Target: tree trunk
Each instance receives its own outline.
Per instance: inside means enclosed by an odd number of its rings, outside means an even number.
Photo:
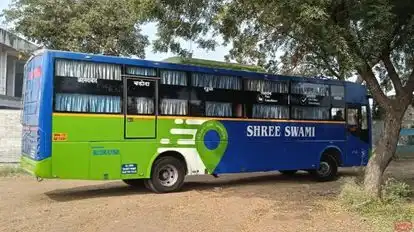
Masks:
[[[381,136],[376,145],[376,148],[373,155],[369,161],[366,169],[365,174],[364,183],[365,191],[373,197],[381,197],[381,190],[382,180],[383,174],[388,165],[391,161],[395,153],[397,144],[399,139],[399,135],[402,121],[405,110],[401,111],[387,112],[384,121],[384,129],[381,134]]]

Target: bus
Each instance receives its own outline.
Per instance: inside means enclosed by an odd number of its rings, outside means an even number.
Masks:
[[[158,193],[180,191],[187,175],[213,175],[277,171],[286,175],[292,175],[299,171],[304,171],[315,177],[315,181],[330,181],[338,177],[338,167],[365,166],[369,160],[371,148],[371,116],[366,86],[350,82],[319,78],[275,75],[260,72],[153,61],[65,51],[43,49],[35,52],[25,65],[22,119],[22,151],[21,166],[39,179],[114,180],[121,180],[132,186],[144,185],[151,191]]]

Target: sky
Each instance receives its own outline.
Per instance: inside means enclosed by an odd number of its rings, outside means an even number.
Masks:
[[[193,57],[196,58],[213,60],[220,61],[224,61],[224,56],[229,52],[229,47],[218,46],[215,51],[211,51],[207,52],[207,51],[201,49],[197,49],[196,45],[193,45]],[[146,48],[146,59],[159,61],[175,55],[171,53],[154,53],[151,46]],[[155,39],[156,29],[155,25],[152,23],[146,25],[142,27],[142,33],[148,36],[149,40],[151,41]],[[8,8],[8,6],[13,0],[0,0],[0,12],[4,9]],[[181,44],[186,48],[190,49],[190,43]]]

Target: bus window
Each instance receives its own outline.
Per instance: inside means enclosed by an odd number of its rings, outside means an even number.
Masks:
[[[358,126],[359,122],[358,124],[358,110],[356,109],[352,109],[348,108],[347,113],[347,121],[348,125],[354,126]]]
[[[329,112],[329,108],[323,107],[311,107],[299,106],[295,106],[293,107],[292,108],[292,118],[302,120],[329,120],[330,116]]]
[[[289,119],[288,94],[288,82],[284,81],[258,80],[259,79],[245,79],[245,99],[248,104],[247,109],[248,116],[252,118],[265,119]]]
[[[172,70],[160,70],[161,77],[159,89],[159,96],[160,100],[159,109],[161,115],[188,115],[188,100],[189,96],[187,86],[187,77],[185,72],[176,71]]]
[[[363,130],[367,130],[368,128],[368,121],[367,106],[362,106],[361,111],[361,129]]]
[[[221,76],[203,73],[191,73],[191,90],[190,99],[191,115],[194,116],[221,117],[243,117],[242,110],[237,106],[243,103],[242,83],[241,78],[234,76]]]
[[[332,118],[333,120],[338,121],[343,121],[344,119],[344,108],[332,108],[331,110]]]
[[[73,112],[96,113],[121,113],[121,95],[122,90],[121,73],[121,66],[117,65],[67,60],[57,60],[56,64],[55,87],[54,110],[57,112]]]

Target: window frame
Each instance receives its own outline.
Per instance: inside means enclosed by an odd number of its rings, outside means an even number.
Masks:
[[[81,59],[54,58],[53,89],[53,112],[63,113],[102,114],[110,114],[121,115],[126,113],[127,98],[124,95],[125,90],[124,81],[129,78],[156,79],[156,91],[154,107],[156,107],[155,111],[155,115],[184,117],[182,116],[216,118],[232,118],[237,119],[244,118],[262,120],[283,120],[324,121],[347,122],[346,85],[339,83],[324,83],[308,81],[307,80],[271,79],[265,77],[261,78],[256,78],[218,73],[193,71],[185,71],[169,68],[148,67],[137,65],[131,65],[103,62],[90,61]],[[98,82],[93,84],[99,85],[99,82],[119,82],[119,86],[114,84],[115,91],[102,94],[90,93],[85,93],[73,91],[57,91],[58,77],[65,78],[77,78],[57,75],[56,64],[58,60],[62,60],[101,64],[118,65],[121,69],[121,81],[115,80],[98,79]],[[120,97],[120,112],[94,112],[60,111],[56,110],[56,95],[60,93],[82,94]],[[237,78],[241,85],[241,89],[227,88],[213,88],[213,91],[220,91],[220,95],[224,96],[222,100],[219,98],[209,98],[204,86],[194,86],[192,76],[194,73],[214,76],[217,78],[224,76]],[[295,103],[296,95],[307,96],[307,95],[293,93],[293,84],[308,83],[314,85],[327,86],[327,95],[322,97],[326,99],[319,100],[320,105],[311,105],[307,104],[303,105]],[[270,100],[280,102],[259,102],[251,96],[262,93],[254,90],[248,90],[246,82],[250,80],[275,82],[286,85],[288,91],[271,92]],[[253,108],[255,104],[259,104],[283,107],[287,107],[287,116],[278,118],[253,117]],[[297,106],[313,108],[327,108],[329,112],[329,119],[317,119],[297,118],[293,117],[293,108]],[[187,105],[187,114],[161,114],[161,102],[162,98],[171,99],[185,100]],[[227,117],[219,116],[207,116],[206,111],[207,107],[206,102],[214,102],[231,103],[232,108],[232,116]],[[179,72],[184,73],[186,80],[186,85],[165,84],[161,83],[162,79],[161,73],[165,71]],[[175,88],[182,89],[185,96],[180,98],[169,97],[171,95],[166,94],[167,97],[162,97],[163,93],[163,88],[169,88],[166,86],[171,86],[175,92]],[[127,74],[127,68],[141,68],[155,71],[149,75]],[[344,120],[335,120],[332,109],[342,109],[344,114]],[[332,88],[339,87],[343,89],[343,93],[342,100],[335,99]],[[200,106],[193,103],[196,101],[200,101]],[[202,114],[197,112],[197,108],[202,110]],[[225,98],[227,94],[233,96],[230,98]],[[196,100],[194,96],[200,97]],[[237,94],[232,94],[232,92],[237,92]],[[237,115],[241,109],[241,114]],[[232,99],[229,101],[225,100]]]
[[[289,103],[290,97],[290,90],[289,92],[290,84],[290,80],[279,80],[261,79],[244,77],[243,80],[243,85],[242,85],[245,95],[244,103],[246,110],[244,110],[245,117],[250,119],[267,120],[286,120],[290,119],[290,115],[291,115]],[[254,105],[267,105],[281,107],[287,107],[287,117],[272,118],[258,117],[253,116]],[[253,90],[246,90],[247,81],[253,80],[286,84],[287,92],[264,92]],[[270,94],[271,96],[276,95],[278,99],[270,98],[272,100],[282,100],[282,103],[266,102],[258,102],[258,97],[262,97],[266,98],[267,97],[262,95]],[[256,95],[256,102],[251,99],[247,100],[246,98],[254,95]]]
[[[126,99],[126,101],[122,101],[124,109],[123,113],[125,117],[128,116],[158,116],[159,114],[158,106],[159,96],[158,97],[159,93],[158,94],[159,89],[158,84],[159,80],[158,78],[142,76],[133,76],[135,77],[127,76],[129,77],[123,76],[123,84],[124,88],[123,95],[123,99]],[[152,82],[154,82],[154,97],[153,101],[154,107],[154,112],[151,114],[138,114],[140,113],[134,114],[129,114],[128,111],[128,96],[129,98],[128,91],[128,80],[134,80],[137,79],[146,79]]]
[[[158,115],[161,116],[178,116],[176,117],[190,116],[190,103],[189,80],[190,82],[188,72],[184,71],[181,71],[173,69],[165,69],[157,68],[156,71],[157,75],[159,79],[158,84]],[[161,111],[161,100],[163,99],[171,99],[182,100],[186,100],[187,106],[187,113],[185,114],[162,114]],[[180,72],[184,73],[186,80],[186,85],[177,85],[165,84],[161,83],[162,79],[161,72],[164,71],[171,71]],[[161,90],[164,88],[168,88],[168,86],[172,86],[173,90],[175,88],[180,88],[184,90],[186,95],[186,99],[176,98],[167,98],[161,97],[162,95]]]
[[[124,107],[123,100],[124,102],[123,93],[123,76],[122,74],[124,65],[120,64],[111,63],[105,62],[98,62],[79,59],[74,59],[55,57],[57,58],[53,58],[53,79],[52,108],[52,112],[59,113],[83,114],[101,114],[120,115],[124,115]],[[112,94],[108,93],[102,94],[92,94],[88,92],[86,93],[80,93],[69,91],[62,91],[58,92],[56,86],[59,82],[59,78],[72,79],[78,78],[79,77],[66,76],[58,75],[57,71],[57,64],[59,60],[64,61],[71,61],[83,63],[101,64],[114,65],[119,66],[121,71],[120,76],[120,80],[115,80],[97,79],[97,83],[83,83],[86,84],[96,84],[96,87],[98,87],[98,80],[105,81],[109,81],[113,82],[118,81],[120,89],[117,95]],[[64,111],[56,109],[56,102],[57,94],[81,94],[85,95],[104,96],[120,97],[120,112],[102,112],[80,111]]]

